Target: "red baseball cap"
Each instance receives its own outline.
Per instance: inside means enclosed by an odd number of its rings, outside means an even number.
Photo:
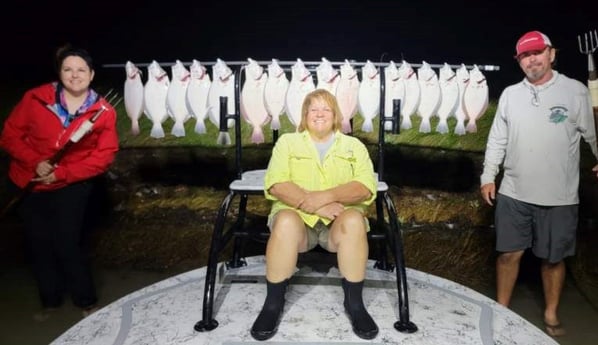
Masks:
[[[516,57],[517,57],[524,53],[532,51],[540,51],[544,49],[548,46],[552,46],[550,39],[544,34],[539,31],[531,31],[526,33],[517,41],[516,48]]]

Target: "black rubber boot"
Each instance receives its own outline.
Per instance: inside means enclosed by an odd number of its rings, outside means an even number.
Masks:
[[[260,313],[256,319],[251,329],[251,334],[254,339],[262,341],[270,338],[276,334],[284,306],[285,301],[284,297],[289,281],[288,279],[278,283],[272,283],[267,280],[267,295],[264,304]]]
[[[372,339],[376,337],[379,331],[375,322],[365,308],[362,297],[363,281],[357,282],[350,282],[343,278],[342,281],[342,285],[344,292],[344,307],[350,319],[354,333],[361,338],[366,339]]]

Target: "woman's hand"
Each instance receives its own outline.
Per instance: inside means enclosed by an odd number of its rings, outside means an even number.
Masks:
[[[33,179],[32,180],[32,181],[43,184],[49,184],[53,183],[57,180],[55,175],[54,172],[51,172],[51,173],[44,176],[40,176]]]
[[[335,218],[341,214],[344,210],[344,206],[341,204],[337,202],[333,202],[318,209],[316,212],[317,215],[331,220],[335,220]]]
[[[35,171],[37,177],[43,177],[53,172],[55,168],[56,167],[48,162],[50,161],[45,160],[37,164]]]

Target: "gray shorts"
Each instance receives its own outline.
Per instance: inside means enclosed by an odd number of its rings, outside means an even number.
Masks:
[[[535,256],[555,263],[575,254],[577,224],[578,220],[578,205],[552,206],[541,206],[520,201],[501,194],[497,194],[495,216],[496,238],[496,250],[500,252],[509,252],[523,250],[531,247]]]

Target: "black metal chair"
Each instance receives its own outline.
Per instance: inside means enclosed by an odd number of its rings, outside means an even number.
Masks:
[[[227,115],[225,98],[221,98],[220,106],[220,132],[227,132],[226,119],[234,118],[235,146],[235,154],[237,177],[229,186],[229,192],[220,205],[213,230],[206,273],[202,312],[202,319],[195,324],[194,329],[199,332],[210,331],[219,326],[213,314],[215,286],[219,256],[230,240],[234,238],[232,257],[226,264],[228,268],[238,268],[246,265],[242,252],[243,239],[250,237],[265,240],[269,235],[265,220],[259,227],[257,233],[248,229],[246,224],[247,202],[250,195],[264,196],[263,179],[265,170],[254,170],[243,172],[241,165],[242,151],[239,109],[241,69],[235,71],[235,95],[236,115]],[[392,123],[393,132],[397,133],[399,118],[400,100],[393,100],[393,115],[388,117],[384,115],[384,73],[381,73],[381,89],[379,133],[377,155],[378,190],[375,203],[376,211],[376,219],[370,219],[369,243],[376,242],[376,246],[370,246],[372,255],[375,259],[374,268],[392,272],[396,269],[399,320],[394,323],[394,328],[403,333],[412,333],[417,331],[417,326],[410,321],[406,273],[404,260],[402,236],[395,206],[387,184],[383,181],[385,132],[383,123],[388,121]],[[238,196],[238,214],[234,223],[226,225],[227,216],[233,202]],[[394,265],[387,260],[387,248],[392,254]],[[279,134],[275,131],[273,135],[274,142]]]

